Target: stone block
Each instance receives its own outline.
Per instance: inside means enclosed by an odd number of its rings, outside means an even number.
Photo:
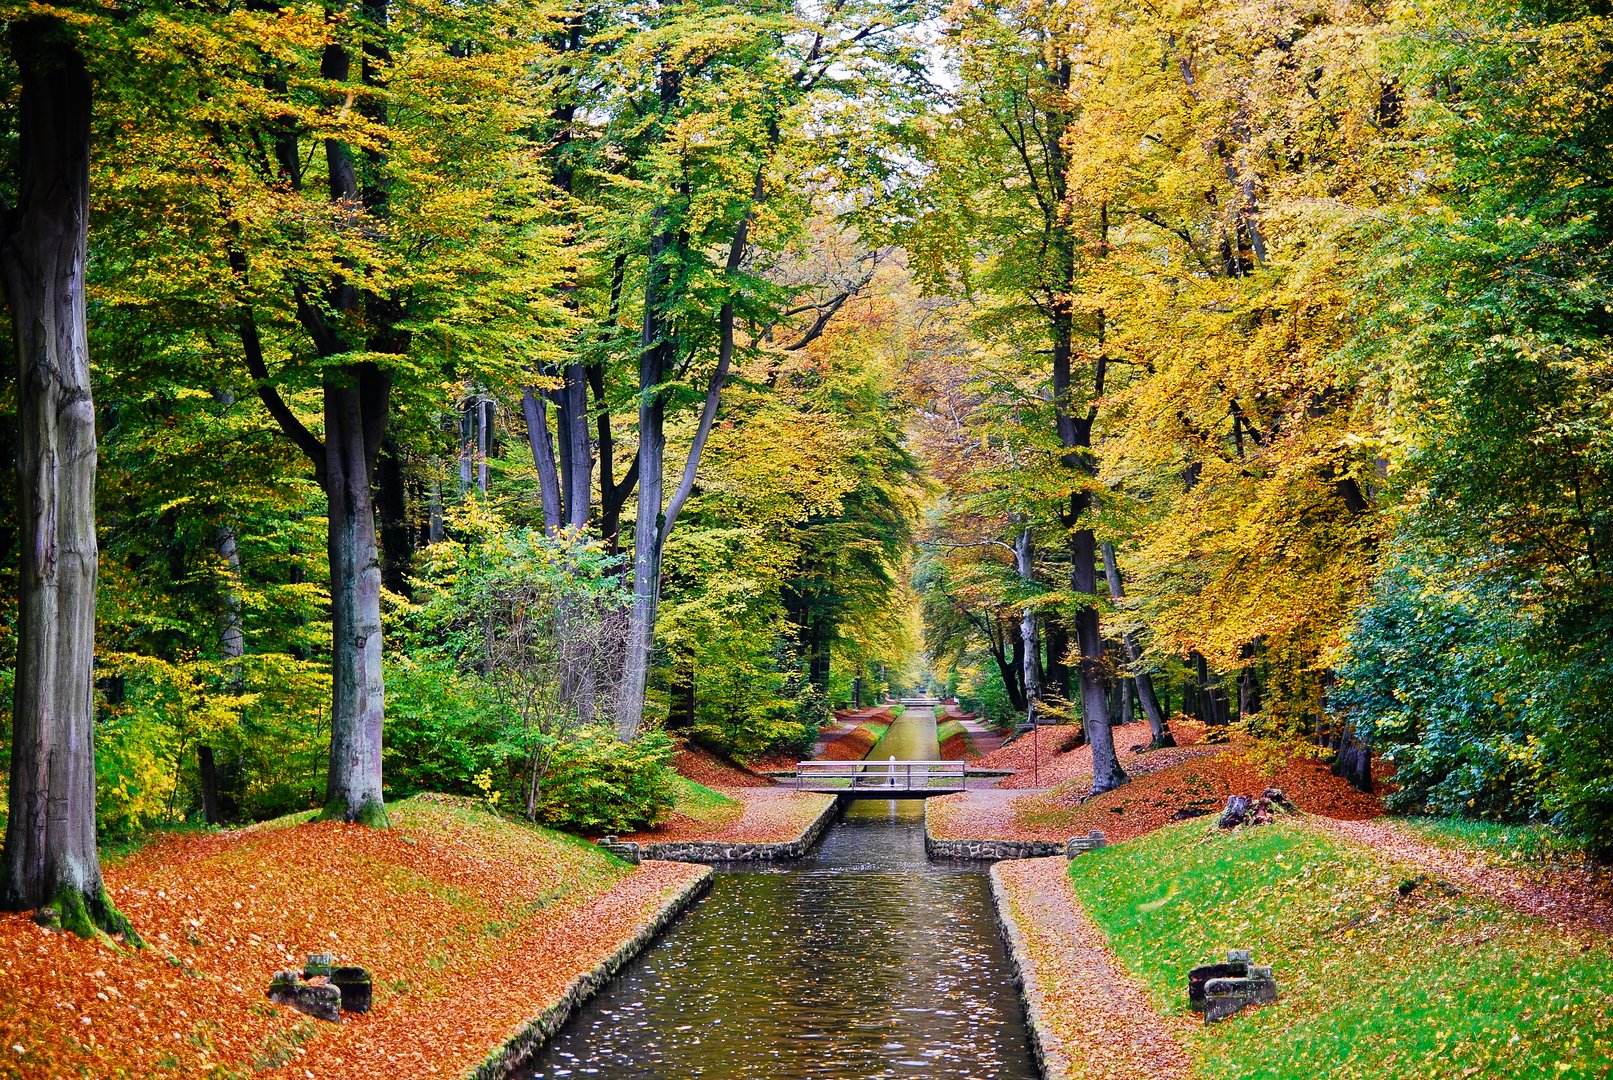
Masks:
[[[1206,985],[1213,980],[1229,978],[1241,978],[1247,976],[1250,965],[1246,960],[1196,966],[1190,970],[1188,976],[1188,993],[1190,1010],[1203,1013],[1206,1009]]]
[[[311,979],[320,976],[330,976],[336,960],[333,953],[318,953],[308,955],[303,972],[303,977]]]
[[[1072,859],[1082,853],[1107,847],[1107,840],[1105,834],[1100,830],[1093,829],[1086,836],[1072,837],[1066,844],[1066,857]]]
[[[640,846],[637,842],[624,842],[618,841],[613,837],[607,837],[596,845],[631,864],[637,865],[641,862],[642,854]]]
[[[266,994],[270,1000],[283,1005],[294,1005],[296,1000],[296,992],[299,981],[299,973],[293,970],[285,970],[274,973]]]
[[[1277,996],[1277,986],[1271,967],[1249,966],[1247,976],[1212,978],[1205,983],[1205,1019],[1207,1024],[1221,1021],[1249,1006],[1274,1002]]]
[[[371,976],[366,969],[356,966],[336,966],[330,978],[330,984],[336,987],[340,994],[341,1010],[350,1012],[366,1013],[370,1010],[372,998],[372,987]]]
[[[303,983],[296,986],[293,1005],[300,1011],[316,1018],[332,1022],[339,1022],[342,1005],[342,995],[337,986],[326,983]]]

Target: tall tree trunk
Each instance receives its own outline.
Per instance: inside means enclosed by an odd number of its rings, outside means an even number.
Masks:
[[[222,820],[219,803],[218,785],[214,750],[210,745],[203,744],[198,747],[198,766],[204,816],[205,821],[210,825],[219,825]]]
[[[21,84],[18,106],[18,203],[6,211],[0,237],[0,269],[12,323],[17,360],[19,591],[8,824],[0,881],[0,908],[26,910],[51,906],[60,924],[81,933],[133,931],[112,905],[102,883],[96,844],[93,672],[98,551],[95,524],[96,435],[87,344],[85,293],[92,82],[71,30],[60,19],[34,15],[10,23],[10,46]]]
[[[382,581],[386,588],[399,595],[410,596],[409,580],[414,548],[414,532],[410,526],[403,449],[390,437],[383,440],[377,466],[377,507],[380,524],[380,541]]]
[[[1056,612],[1049,612],[1041,621],[1047,656],[1042,691],[1062,702],[1068,702],[1070,693],[1070,673],[1067,660],[1070,641],[1068,631],[1059,619]]]
[[[1023,672],[1022,677],[1026,701],[1025,712],[1027,722],[1038,723],[1042,692],[1039,666],[1040,650],[1035,609],[1028,604],[1022,609],[1019,627],[1023,651]],[[1034,582],[1034,552],[1030,531],[1022,528],[1015,538],[1013,547],[1017,574],[1024,588]]]
[[[365,397],[378,395],[364,384],[384,377],[377,371],[354,372],[356,385],[325,385],[326,489],[329,507],[328,548],[331,583],[333,644],[332,655],[333,697],[332,722],[325,812],[328,816],[374,824],[386,824],[382,792],[382,741],[384,702],[382,664],[381,577],[371,482],[373,445],[366,437]]]
[[[1176,746],[1175,740],[1168,727],[1166,710],[1162,708],[1156,696],[1151,674],[1144,668],[1142,651],[1135,631],[1127,631],[1122,638],[1124,655],[1136,688],[1138,700],[1150,725],[1152,737],[1151,748],[1155,749]],[[1101,546],[1109,592],[1112,600],[1118,602],[1124,598],[1124,584],[1113,545],[1106,543]]]
[[[625,741],[635,738],[643,722],[657,613],[665,542],[692,491],[730,369],[735,345],[735,312],[732,300],[723,303],[718,312],[718,357],[677,487],[663,509],[666,381],[679,350],[663,310],[668,301],[668,252],[681,242],[677,237],[662,231],[651,240],[640,353],[640,373],[638,505],[634,539],[633,588],[617,721],[618,737]],[[746,250],[751,212],[749,208],[735,229],[725,267],[729,277],[738,269]],[[763,197],[762,171],[755,173],[752,209]],[[663,93],[676,93],[676,81],[663,82]]]
[[[1076,612],[1075,628],[1079,652],[1082,717],[1087,738],[1093,749],[1093,793],[1098,794],[1123,785],[1129,779],[1119,762],[1108,712],[1107,674],[1104,669],[1102,635],[1098,608],[1092,603]],[[1093,530],[1089,527],[1077,529],[1071,541],[1072,569],[1072,586],[1076,593],[1096,597],[1096,544]]]
[[[618,736],[625,741],[634,738],[642,726],[660,589],[664,488],[664,452],[665,380],[676,351],[664,313],[668,278],[667,253],[677,241],[671,234],[657,233],[650,244],[639,362],[639,400],[638,493],[634,540],[633,585],[623,669],[623,682],[617,720]]]

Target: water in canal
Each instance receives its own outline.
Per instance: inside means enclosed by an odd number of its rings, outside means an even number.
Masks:
[[[535,1080],[565,1077],[750,1077],[783,1080],[850,1080],[854,1078],[986,1078],[1028,1080],[1036,1077],[1019,1004],[981,866],[930,863],[924,854],[920,800],[855,802],[814,853],[797,863],[723,869],[710,895],[575,1015],[523,1074]]]

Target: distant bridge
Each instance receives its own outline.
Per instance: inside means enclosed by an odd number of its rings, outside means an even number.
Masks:
[[[1001,771],[970,770],[966,762],[958,761],[911,761],[890,759],[885,761],[799,761],[792,784],[797,790],[830,794],[856,799],[922,798],[964,791],[972,775],[983,779],[1004,775]]]

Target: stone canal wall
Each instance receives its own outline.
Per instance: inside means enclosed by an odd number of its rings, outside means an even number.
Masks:
[[[644,858],[683,862],[708,863],[793,860],[801,858],[813,847],[840,814],[839,800],[830,801],[799,836],[787,842],[735,842],[719,840],[675,841],[640,844],[640,856]]]
[[[1035,841],[975,838],[937,838],[931,832],[928,812],[924,821],[924,838],[926,854],[931,858],[994,861],[1044,857],[1066,853],[1066,843],[1055,841]]]
[[[1011,902],[998,868],[993,867],[988,874],[997,923],[1006,943],[1009,962],[1024,1005],[1028,1039],[1043,1080],[1066,1080],[1071,1075],[1069,1060],[1062,1041],[1051,1027],[1047,999],[1037,977],[1035,965],[1025,934],[1016,920]]]
[[[503,1080],[516,1074],[524,1063],[565,1023],[576,1009],[596,993],[628,963],[646,949],[653,940],[710,889],[714,871],[707,868],[672,895],[645,921],[631,938],[623,942],[598,964],[573,980],[559,999],[523,1025],[466,1076],[464,1080]]]

